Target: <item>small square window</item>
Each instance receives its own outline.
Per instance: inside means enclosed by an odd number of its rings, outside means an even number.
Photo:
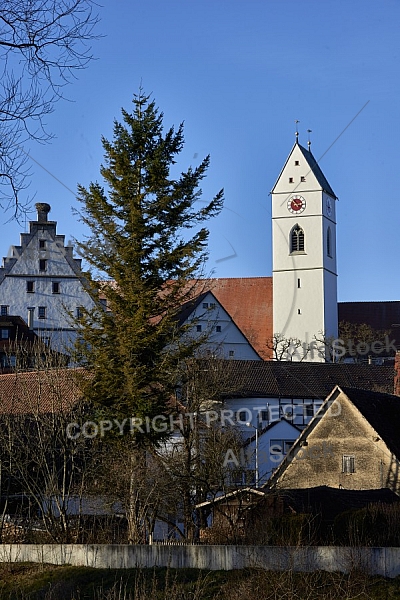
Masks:
[[[289,183],[294,183],[294,181],[293,177],[289,177]]]
[[[300,164],[298,160],[295,161],[295,166],[299,166]]]
[[[221,326],[219,325],[217,325],[215,329],[217,330],[215,331],[219,333],[220,331],[221,333]]]
[[[199,332],[203,331],[202,330],[202,326],[201,325],[197,325],[196,327],[196,331]]]
[[[301,176],[301,182],[305,182],[306,180],[305,176]]]
[[[230,350],[229,353],[229,357],[234,357],[235,353],[234,350]]]
[[[60,283],[58,282],[52,282],[52,293],[55,294],[59,294],[60,292]]]
[[[26,284],[26,289],[27,293],[34,293],[34,281],[27,281]]]
[[[39,306],[38,309],[38,318],[41,319],[46,319],[46,307],[42,306]]]
[[[203,303],[202,305],[203,309],[208,309],[209,306],[208,303]]]
[[[261,413],[261,420],[264,421],[268,421],[268,411],[266,410],[262,410]]]
[[[9,330],[7,329],[1,329],[1,339],[9,339]]]
[[[245,423],[247,419],[247,412],[245,411],[240,411],[236,413],[236,421],[238,422]]]
[[[210,303],[209,305],[210,309],[215,309],[216,305],[215,303]]]
[[[1,305],[0,314],[2,316],[8,316],[8,311],[9,307],[6,305]]]
[[[39,262],[39,271],[43,271],[42,272],[46,271],[47,267],[47,260],[45,259],[40,259]]]
[[[314,415],[314,408],[313,404],[306,404],[304,407],[305,412],[305,416],[308,417],[313,417]]]
[[[45,249],[46,245],[46,240],[40,239],[39,242],[39,249]]]

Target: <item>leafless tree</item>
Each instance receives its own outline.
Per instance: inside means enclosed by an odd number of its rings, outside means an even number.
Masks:
[[[202,360],[190,358],[179,364],[179,382],[178,399],[174,410],[175,434],[172,445],[162,455],[169,475],[174,481],[175,489],[179,491],[179,503],[183,524],[183,536],[190,540],[198,538],[200,528],[204,526],[207,515],[200,510],[196,509],[197,505],[215,497],[219,492],[228,490],[232,487],[234,476],[238,477],[238,465],[233,466],[225,460],[228,450],[238,457],[243,443],[239,428],[221,419],[224,397],[233,391],[232,387],[238,380],[233,377],[234,361],[216,359]]]
[[[47,143],[52,137],[45,127],[45,117],[52,112],[55,102],[63,96],[64,87],[71,82],[79,70],[85,68],[92,57],[90,43],[94,38],[94,29],[99,17],[94,12],[94,0],[3,0],[0,10],[0,182],[1,189],[0,205],[3,209],[12,208],[15,216],[19,215],[24,206],[20,199],[20,193],[27,187],[29,174],[28,157],[24,145],[28,139]]]
[[[297,338],[291,337],[285,337],[285,335],[280,333],[274,333],[272,337],[268,340],[266,345],[272,356],[272,360],[279,361],[288,361],[295,360],[300,362],[306,359],[310,350],[309,345]]]
[[[28,371],[19,371],[17,364],[14,372],[1,376],[0,383],[1,408],[0,413],[0,446],[2,521],[4,527],[6,514],[22,517],[13,524],[31,535],[33,530],[42,531],[44,538],[56,542],[76,542],[80,530],[81,504],[85,489],[85,478],[88,472],[89,458],[88,440],[82,437],[75,439],[67,434],[67,427],[70,422],[81,421],[84,408],[79,401],[79,388],[74,382],[73,369],[65,369],[64,364],[55,365],[56,354],[51,353],[47,363],[42,344],[38,344],[35,368]]]

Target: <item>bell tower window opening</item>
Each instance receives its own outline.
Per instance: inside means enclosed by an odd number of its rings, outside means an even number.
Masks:
[[[290,253],[299,252],[305,252],[305,238],[303,229],[297,224],[296,224],[291,231],[290,236]]]
[[[327,232],[327,255],[330,257],[332,257],[332,244],[331,233],[331,229],[332,228],[328,227]]]

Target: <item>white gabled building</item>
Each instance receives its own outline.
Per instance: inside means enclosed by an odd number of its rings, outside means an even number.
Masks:
[[[0,306],[1,316],[18,315],[26,321],[31,329],[43,339],[48,340],[53,348],[64,351],[73,342],[75,335],[74,325],[69,314],[77,316],[82,307],[91,308],[94,304],[85,288],[81,270],[81,260],[73,257],[73,247],[65,244],[65,236],[56,233],[57,222],[47,220],[51,205],[39,202],[36,206],[38,220],[30,222],[29,233],[21,234],[20,246],[11,246],[7,257],[3,258],[3,263],[0,269]]]
[[[237,325],[222,304],[211,291],[206,291],[198,296],[195,300],[186,304],[182,309],[180,317],[180,322],[182,326],[190,325],[190,335],[204,337],[205,341],[200,353],[208,353],[220,358],[246,360],[261,360],[260,356],[243,332]]]

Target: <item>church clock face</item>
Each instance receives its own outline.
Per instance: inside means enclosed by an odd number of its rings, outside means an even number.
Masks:
[[[306,206],[306,202],[304,198],[302,196],[298,195],[294,195],[288,200],[287,205],[287,209],[293,214],[299,214],[303,212],[305,210]]]

